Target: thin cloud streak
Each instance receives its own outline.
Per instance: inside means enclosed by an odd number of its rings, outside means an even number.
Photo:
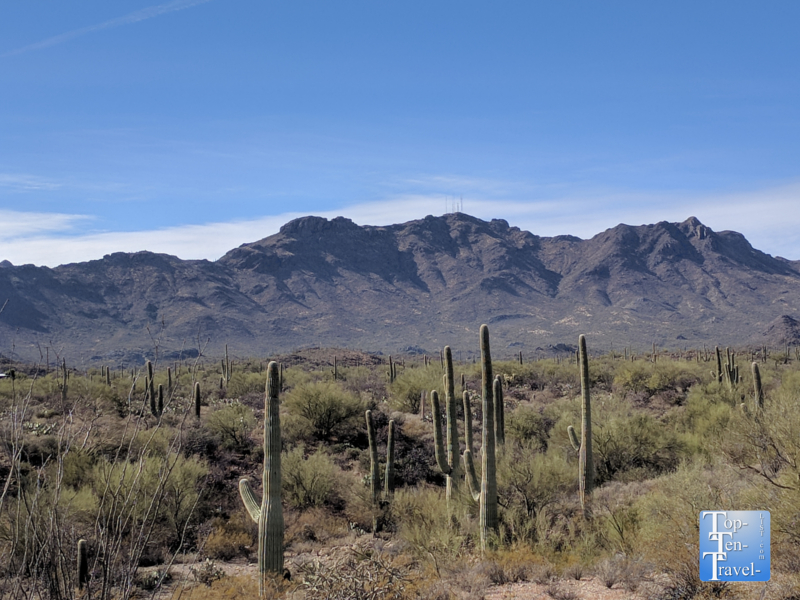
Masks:
[[[212,0],[174,0],[167,3],[144,8],[114,19],[109,20],[99,24],[78,29],[51,37],[41,41],[1,54],[2,58],[20,54],[25,52],[47,48],[76,38],[87,34],[123,25],[133,24],[165,14],[178,11],[208,2]]]
[[[795,209],[800,192],[800,183],[760,191],[710,196],[664,194],[584,192],[570,196],[532,201],[520,200],[464,199],[464,212],[485,220],[504,218],[512,225],[541,236],[571,234],[585,239],[621,223],[633,225],[650,224],[660,221],[680,222],[693,215],[717,232],[728,229],[742,232],[757,250],[800,260],[800,213]],[[0,260],[6,259],[15,264],[31,263],[48,266],[97,259],[112,252],[134,252],[144,250],[175,255],[185,259],[204,259],[215,260],[236,246],[258,240],[278,232],[283,224],[306,213],[291,212],[244,221],[178,226],[149,231],[127,232],[106,232],[74,235],[75,229],[87,216],[41,214],[0,211],[0,220],[24,224],[14,233],[0,235]],[[447,196],[443,194],[410,194],[345,207],[315,214],[327,218],[344,216],[362,225],[389,225],[443,213]]]
[[[43,213],[19,211],[0,209],[0,247],[0,251],[4,251],[19,241],[26,242],[33,238],[37,238],[47,233],[57,234],[73,230],[75,226],[90,220],[90,216],[53,213]]]

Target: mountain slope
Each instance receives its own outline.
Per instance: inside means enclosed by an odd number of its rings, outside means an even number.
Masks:
[[[345,346],[394,352],[411,347],[431,352],[445,344],[474,355],[479,324],[490,323],[495,347],[501,355],[563,342],[571,343],[584,332],[596,347],[657,344],[670,347],[707,343],[744,344],[757,336],[777,317],[800,314],[800,272],[798,262],[775,258],[754,249],[740,233],[712,231],[693,217],[684,222],[638,226],[620,225],[586,240],[570,236],[540,237],[499,220],[485,221],[458,213],[383,227],[359,226],[345,218],[302,217],[283,226],[278,234],[235,248],[217,261],[187,261],[146,252],[109,255],[100,260],[49,268],[0,264],[0,302],[9,301],[0,318],[0,352],[38,359],[40,348],[48,347],[73,360],[133,361],[158,350],[161,356],[191,347],[215,355],[228,342],[238,355],[263,354],[310,345]]]

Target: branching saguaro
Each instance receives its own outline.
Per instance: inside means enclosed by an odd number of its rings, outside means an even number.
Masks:
[[[279,401],[279,368],[277,362],[273,361],[268,364],[267,384],[264,414],[264,461],[262,477],[263,493],[260,503],[256,497],[247,478],[242,478],[239,483],[239,492],[251,519],[259,525],[258,544],[259,592],[262,598],[266,592],[266,581],[270,574],[284,574],[284,555],[283,550],[284,528],[283,511],[281,501],[281,435]]]
[[[444,349],[445,377],[444,375],[446,411],[446,456],[441,427],[441,410],[438,392],[434,390],[431,394],[434,430],[435,454],[438,467],[446,477],[446,497],[449,502],[453,495],[458,493],[461,486],[462,471],[461,466],[461,456],[459,443],[454,385],[454,374],[451,348],[447,345]]]
[[[484,324],[480,329],[481,364],[482,370],[482,404],[483,420],[482,443],[482,469],[480,485],[478,482],[471,450],[468,447],[464,454],[467,471],[467,481],[473,498],[480,503],[479,512],[481,547],[484,553],[491,545],[491,540],[497,536],[499,529],[497,501],[496,453],[495,438],[493,389],[494,383],[490,351],[488,326]]]

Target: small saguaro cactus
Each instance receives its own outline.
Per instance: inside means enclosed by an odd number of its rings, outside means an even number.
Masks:
[[[716,366],[716,371],[714,374],[718,383],[722,383],[722,366],[721,355],[719,346],[715,346]]]
[[[575,429],[571,426],[568,427],[569,439],[574,449],[579,452],[579,490],[581,507],[585,517],[590,515],[589,499],[594,486],[594,471],[592,449],[591,416],[590,383],[588,368],[588,357],[584,335],[579,335],[579,362],[581,385],[581,437],[579,442]]]
[[[63,358],[62,367],[62,372],[61,393],[62,403],[65,403],[67,399],[68,385],[68,372],[66,366],[66,362]]]
[[[396,364],[393,360],[391,355],[389,355],[388,360],[388,364],[389,368],[388,372],[389,382],[390,384],[394,382],[396,378]]]
[[[763,408],[764,400],[763,391],[759,368],[757,362],[753,361],[751,365],[754,384],[754,410],[757,411]]]
[[[151,412],[154,416],[157,416],[156,400],[154,381],[154,371],[152,363],[149,359],[146,363],[146,370],[147,372],[145,380],[146,388],[146,394],[149,400]]]
[[[479,510],[479,522],[482,551],[486,551],[490,543],[490,534],[497,534],[499,529],[497,503],[496,457],[494,425],[493,380],[488,326],[484,324],[480,329],[481,364],[482,370],[482,411],[483,415],[482,446],[482,470],[480,486],[477,480],[471,449],[467,448],[464,453],[469,488],[473,498],[480,503]]]
[[[194,396],[195,416],[199,419],[201,415],[201,394],[200,383],[196,381],[194,388]]]
[[[445,389],[446,415],[447,430],[446,439],[446,457],[441,428],[441,412],[438,391],[431,391],[432,415],[434,430],[435,453],[437,465],[446,477],[446,497],[448,501],[459,491],[462,474],[461,467],[461,456],[459,444],[456,407],[452,354],[450,346],[444,346],[445,372],[443,380]]]
[[[259,594],[265,596],[265,584],[268,574],[284,574],[284,556],[283,552],[284,524],[281,500],[281,434],[279,404],[279,365],[273,361],[268,364],[264,417],[264,463],[262,476],[263,494],[261,501],[258,501],[247,478],[242,478],[239,482],[239,491],[245,507],[252,520],[259,526],[258,542]]]
[[[88,584],[89,578],[89,572],[87,550],[87,543],[85,539],[80,539],[77,544],[77,575],[78,589],[81,590]]]
[[[378,510],[381,504],[381,490],[377,442],[371,410],[367,410],[365,414],[370,456],[370,491],[374,510],[373,519],[373,535],[379,530],[379,519]],[[394,491],[394,447],[395,421],[390,419],[387,434],[387,451],[384,481],[383,499],[388,502]]]

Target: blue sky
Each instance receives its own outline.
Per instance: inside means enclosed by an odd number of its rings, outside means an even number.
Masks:
[[[173,2],[66,0],[56,3],[24,2],[0,4],[0,221],[0,260],[49,265],[99,258],[114,251],[148,250],[214,260],[230,248],[274,234],[283,222],[300,215],[346,216],[361,224],[385,225],[452,211],[452,201],[463,197],[464,212],[486,219],[501,218],[539,235],[573,234],[586,238],[621,222],[636,224],[683,220],[693,214],[714,230],[735,229],[768,253],[800,260],[800,38],[800,2],[527,2],[177,0]]]

